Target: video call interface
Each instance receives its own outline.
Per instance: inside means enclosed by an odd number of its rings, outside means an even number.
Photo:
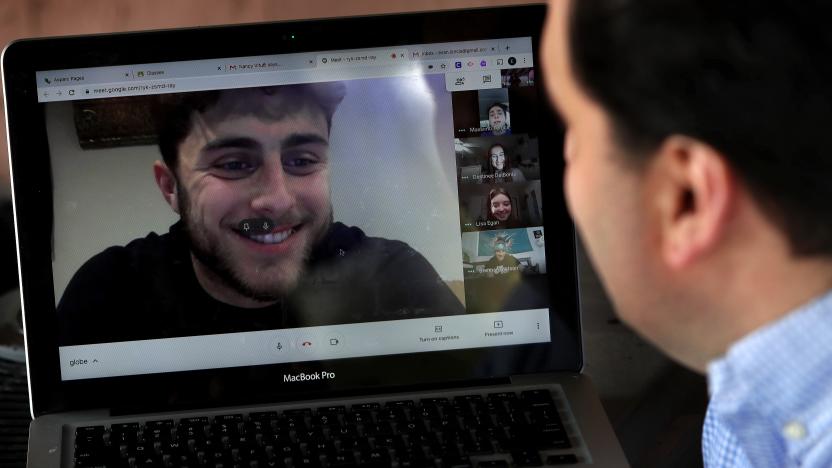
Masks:
[[[549,307],[539,146],[535,121],[538,103],[533,68],[501,70],[501,88],[447,92],[444,75],[397,76],[333,82],[45,103],[54,195],[53,278],[61,346],[545,308]]]

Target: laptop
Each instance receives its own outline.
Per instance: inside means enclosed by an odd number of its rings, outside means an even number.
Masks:
[[[562,126],[550,110],[541,84],[539,47],[544,5],[87,36],[23,40],[6,47],[2,62],[32,413],[28,467],[147,466],[278,467],[414,466],[481,467],[558,465],[626,466],[626,461],[589,379],[584,374],[574,231],[562,194]]]

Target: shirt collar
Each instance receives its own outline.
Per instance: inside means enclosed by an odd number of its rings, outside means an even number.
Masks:
[[[832,388],[832,339],[832,290],[792,311],[781,318],[754,331],[732,345],[725,356],[710,363],[708,367],[709,390],[712,397],[711,408],[719,413],[757,413],[779,430],[795,420],[806,425],[810,436],[814,434],[812,424],[819,423],[817,415],[832,404],[831,392],[818,390]]]

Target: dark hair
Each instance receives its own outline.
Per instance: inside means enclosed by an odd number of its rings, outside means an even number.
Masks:
[[[178,147],[192,130],[194,113],[203,113],[216,104],[223,93],[261,92],[266,96],[281,93],[289,95],[296,101],[310,102],[319,107],[326,117],[327,125],[331,126],[332,116],[345,95],[344,85],[338,82],[277,86],[243,89],[217,90],[160,95],[154,105],[153,113],[157,124],[158,144],[165,164],[175,172],[178,164]]]
[[[822,21],[832,13],[832,2],[817,0],[792,1],[788,0],[573,0],[569,31],[571,61],[579,84],[610,114],[616,140],[624,147],[628,161],[638,164],[667,137],[677,133],[701,140],[721,152],[767,214],[786,234],[795,255],[832,255],[832,130],[832,30]]]
[[[499,143],[495,143],[489,147],[486,154],[485,167],[485,172],[490,174],[494,174],[497,172],[493,165],[491,161],[491,151],[496,147],[502,148],[505,153],[505,146]],[[510,174],[512,169],[509,155],[505,154],[505,161],[503,170],[499,171],[507,174]],[[510,180],[510,176],[510,175],[506,177]]]
[[[508,107],[506,104],[499,102],[494,102],[494,103],[488,106],[486,110],[486,114],[488,114],[493,107],[498,107],[502,109],[505,115],[506,114],[508,113]]]

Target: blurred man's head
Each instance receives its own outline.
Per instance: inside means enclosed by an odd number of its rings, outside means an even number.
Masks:
[[[769,284],[746,284],[751,277],[776,283],[778,272],[828,260],[832,255],[832,159],[828,156],[832,135],[826,127],[832,118],[832,62],[828,61],[832,32],[816,20],[827,7],[821,2],[690,0],[552,0],[543,52],[548,86],[569,130],[566,147],[566,192],[570,210],[621,317],[679,359],[699,369],[726,345],[772,317],[774,310],[798,306],[787,299],[773,300]],[[756,304],[752,288],[768,288],[768,304]],[[730,298],[744,297],[749,303],[730,311]],[[805,292],[817,293],[822,284],[815,284]]]
[[[503,261],[506,255],[506,252],[507,248],[505,243],[501,241],[495,245],[495,255],[498,261]]]
[[[273,302],[293,289],[302,273],[309,251],[326,233],[332,218],[329,179],[329,132],[332,115],[343,96],[343,87],[333,84],[323,84],[230,90],[173,96],[161,107],[168,109],[165,122],[160,131],[160,149],[165,160],[154,165],[156,181],[173,210],[181,216],[189,238],[195,271],[203,287],[216,298],[235,305],[250,306]],[[241,220],[266,217],[275,223],[270,233],[247,233],[238,228]]]
[[[508,120],[508,107],[502,103],[493,103],[488,109],[488,113],[489,125],[493,134],[498,135],[503,133],[507,130]]]

